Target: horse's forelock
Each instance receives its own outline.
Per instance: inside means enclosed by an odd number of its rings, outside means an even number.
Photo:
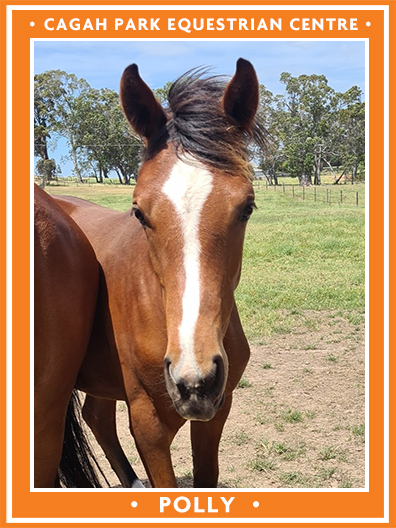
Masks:
[[[168,143],[173,143],[178,157],[188,155],[224,172],[232,174],[242,174],[251,179],[251,172],[249,166],[249,145],[255,144],[261,148],[266,148],[266,130],[257,116],[248,131],[241,130],[238,126],[231,122],[224,111],[222,100],[227,80],[226,76],[208,76],[210,70],[206,68],[196,68],[179,77],[171,86],[168,95],[168,105],[166,109],[169,118],[165,126],[150,143],[144,153],[144,160],[151,159]]]

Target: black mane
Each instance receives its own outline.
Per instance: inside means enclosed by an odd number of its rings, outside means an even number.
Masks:
[[[144,154],[144,160],[151,159],[168,143],[173,143],[178,157],[187,155],[204,162],[217,169],[233,174],[242,172],[246,177],[250,175],[248,157],[248,147],[252,143],[263,149],[267,148],[266,131],[257,116],[249,131],[244,131],[226,115],[221,104],[227,80],[224,76],[207,76],[209,69],[197,68],[186,73],[180,77],[171,85],[168,95],[168,105],[166,109],[168,120],[165,126],[150,143]]]

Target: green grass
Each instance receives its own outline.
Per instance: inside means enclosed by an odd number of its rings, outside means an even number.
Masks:
[[[105,207],[119,211],[126,211],[130,209],[132,205],[132,197],[134,186],[131,185],[127,186],[112,184],[93,184],[89,183],[81,184],[66,182],[62,185],[56,185],[52,184],[46,187],[47,192],[53,195],[69,195],[74,196],[91,201]]]
[[[308,419],[312,419],[315,418],[316,414],[316,411],[310,410],[306,411],[305,410],[305,415]]]
[[[331,460],[336,458],[337,452],[336,448],[334,446],[331,446],[327,447],[323,447],[319,454],[319,459],[323,461],[326,461]]]
[[[352,484],[350,480],[346,478],[344,478],[339,485],[339,488],[352,488]]]
[[[253,386],[252,385],[247,379],[242,377],[238,383],[237,386],[238,390],[239,389],[249,388]]]
[[[236,292],[236,298],[245,332],[250,340],[254,341],[273,334],[287,334],[293,331],[294,321],[302,317],[305,311],[318,312],[318,317],[308,317],[304,323],[308,330],[315,331],[320,324],[320,311],[338,310],[358,327],[363,320],[365,272],[364,265],[364,207],[355,205],[353,197],[359,191],[359,203],[364,204],[364,184],[354,186],[331,187],[333,195],[343,190],[344,204],[316,202],[307,199],[303,201],[298,194],[302,190],[296,187],[294,199],[289,188],[284,195],[280,187],[276,190],[265,190],[265,184],[255,191],[257,208],[249,222],[247,229],[241,282]],[[47,191],[52,194],[67,194],[81,197],[116,210],[125,211],[131,207],[133,187],[111,184],[79,184],[71,183],[67,186],[48,186]],[[326,188],[317,188],[317,194],[326,192]],[[311,193],[314,189],[306,189],[306,196]]]
[[[326,359],[327,361],[335,363],[336,361],[337,363],[337,357],[332,354],[329,354]]]
[[[259,472],[266,472],[275,470],[277,466],[276,465],[274,461],[272,460],[267,459],[265,455],[257,455],[256,458],[248,462],[248,468]]]
[[[303,421],[303,416],[301,412],[296,410],[289,409],[285,411],[283,411],[281,416],[284,421],[288,423],[298,423]]]
[[[320,468],[317,473],[316,476],[320,479],[318,480],[324,481],[328,480],[333,477],[336,472],[337,471],[335,467],[330,467],[332,468]]]
[[[308,480],[302,473],[294,471],[289,472],[283,472],[278,475],[279,480],[287,487],[310,487]]]
[[[292,446],[289,445],[284,442],[273,442],[272,447],[271,445],[271,450],[283,460],[287,461],[291,461],[304,455],[306,451],[305,443],[300,443],[296,445]]]
[[[365,424],[362,424],[352,427],[352,433],[356,439],[358,439],[364,443],[365,441]]]
[[[291,331],[284,319],[283,311],[297,313],[304,311],[343,310],[350,313],[354,320],[361,321],[361,315],[364,311],[364,208],[351,205],[333,206],[320,203],[302,202],[282,193],[262,190],[255,193],[257,208],[248,225],[245,244],[242,279],[236,295],[238,305],[248,337],[252,338]],[[305,322],[308,329],[315,330],[317,325],[313,319]],[[359,186],[359,192],[364,193],[364,186]]]
[[[251,438],[249,434],[242,430],[234,435],[233,440],[235,444],[235,445],[240,446],[245,445],[250,443]]]

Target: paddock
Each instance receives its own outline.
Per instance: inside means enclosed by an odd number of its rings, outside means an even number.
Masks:
[[[247,229],[241,282],[236,293],[237,304],[252,350],[251,358],[242,379],[234,393],[234,404],[220,444],[220,472],[219,487],[236,488],[329,487],[338,488],[363,487],[365,464],[365,329],[364,306],[364,206],[347,199],[340,203],[316,202],[266,187],[262,181],[261,189],[255,188],[258,208],[254,213]],[[79,196],[112,208],[124,211],[131,206],[131,186],[107,185],[49,185],[46,190],[52,194],[67,194]],[[171,447],[178,484],[184,487],[192,487],[192,465],[187,426],[179,431]],[[117,403],[117,421],[119,437],[126,454],[144,484],[149,485],[128,429],[127,411],[124,402]],[[346,186],[346,193],[359,191],[364,204],[364,185]],[[115,475],[108,467],[105,472],[112,487],[120,485]],[[97,448],[101,465],[106,468],[106,461]]]
[[[251,358],[238,388],[234,393],[233,407],[224,430],[219,453],[220,473],[219,488],[364,488],[365,455],[364,398],[364,319],[358,325],[333,310],[325,313],[309,312],[291,316],[295,329],[293,334],[279,334],[265,340],[265,344],[251,346]],[[192,487],[191,459],[188,427],[184,426],[177,435],[171,449],[179,487]],[[118,434],[122,445],[134,468],[146,487],[150,485],[130,436],[126,405],[119,401],[117,411]],[[119,487],[119,482],[96,443],[96,454],[112,487]]]

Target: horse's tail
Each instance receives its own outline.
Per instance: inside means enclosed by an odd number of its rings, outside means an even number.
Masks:
[[[81,426],[81,403],[77,391],[73,390],[67,411],[62,456],[58,472],[59,481],[64,487],[71,488],[102,488],[97,471],[97,469],[107,484],[109,484],[98,464],[96,460],[86,435]]]

